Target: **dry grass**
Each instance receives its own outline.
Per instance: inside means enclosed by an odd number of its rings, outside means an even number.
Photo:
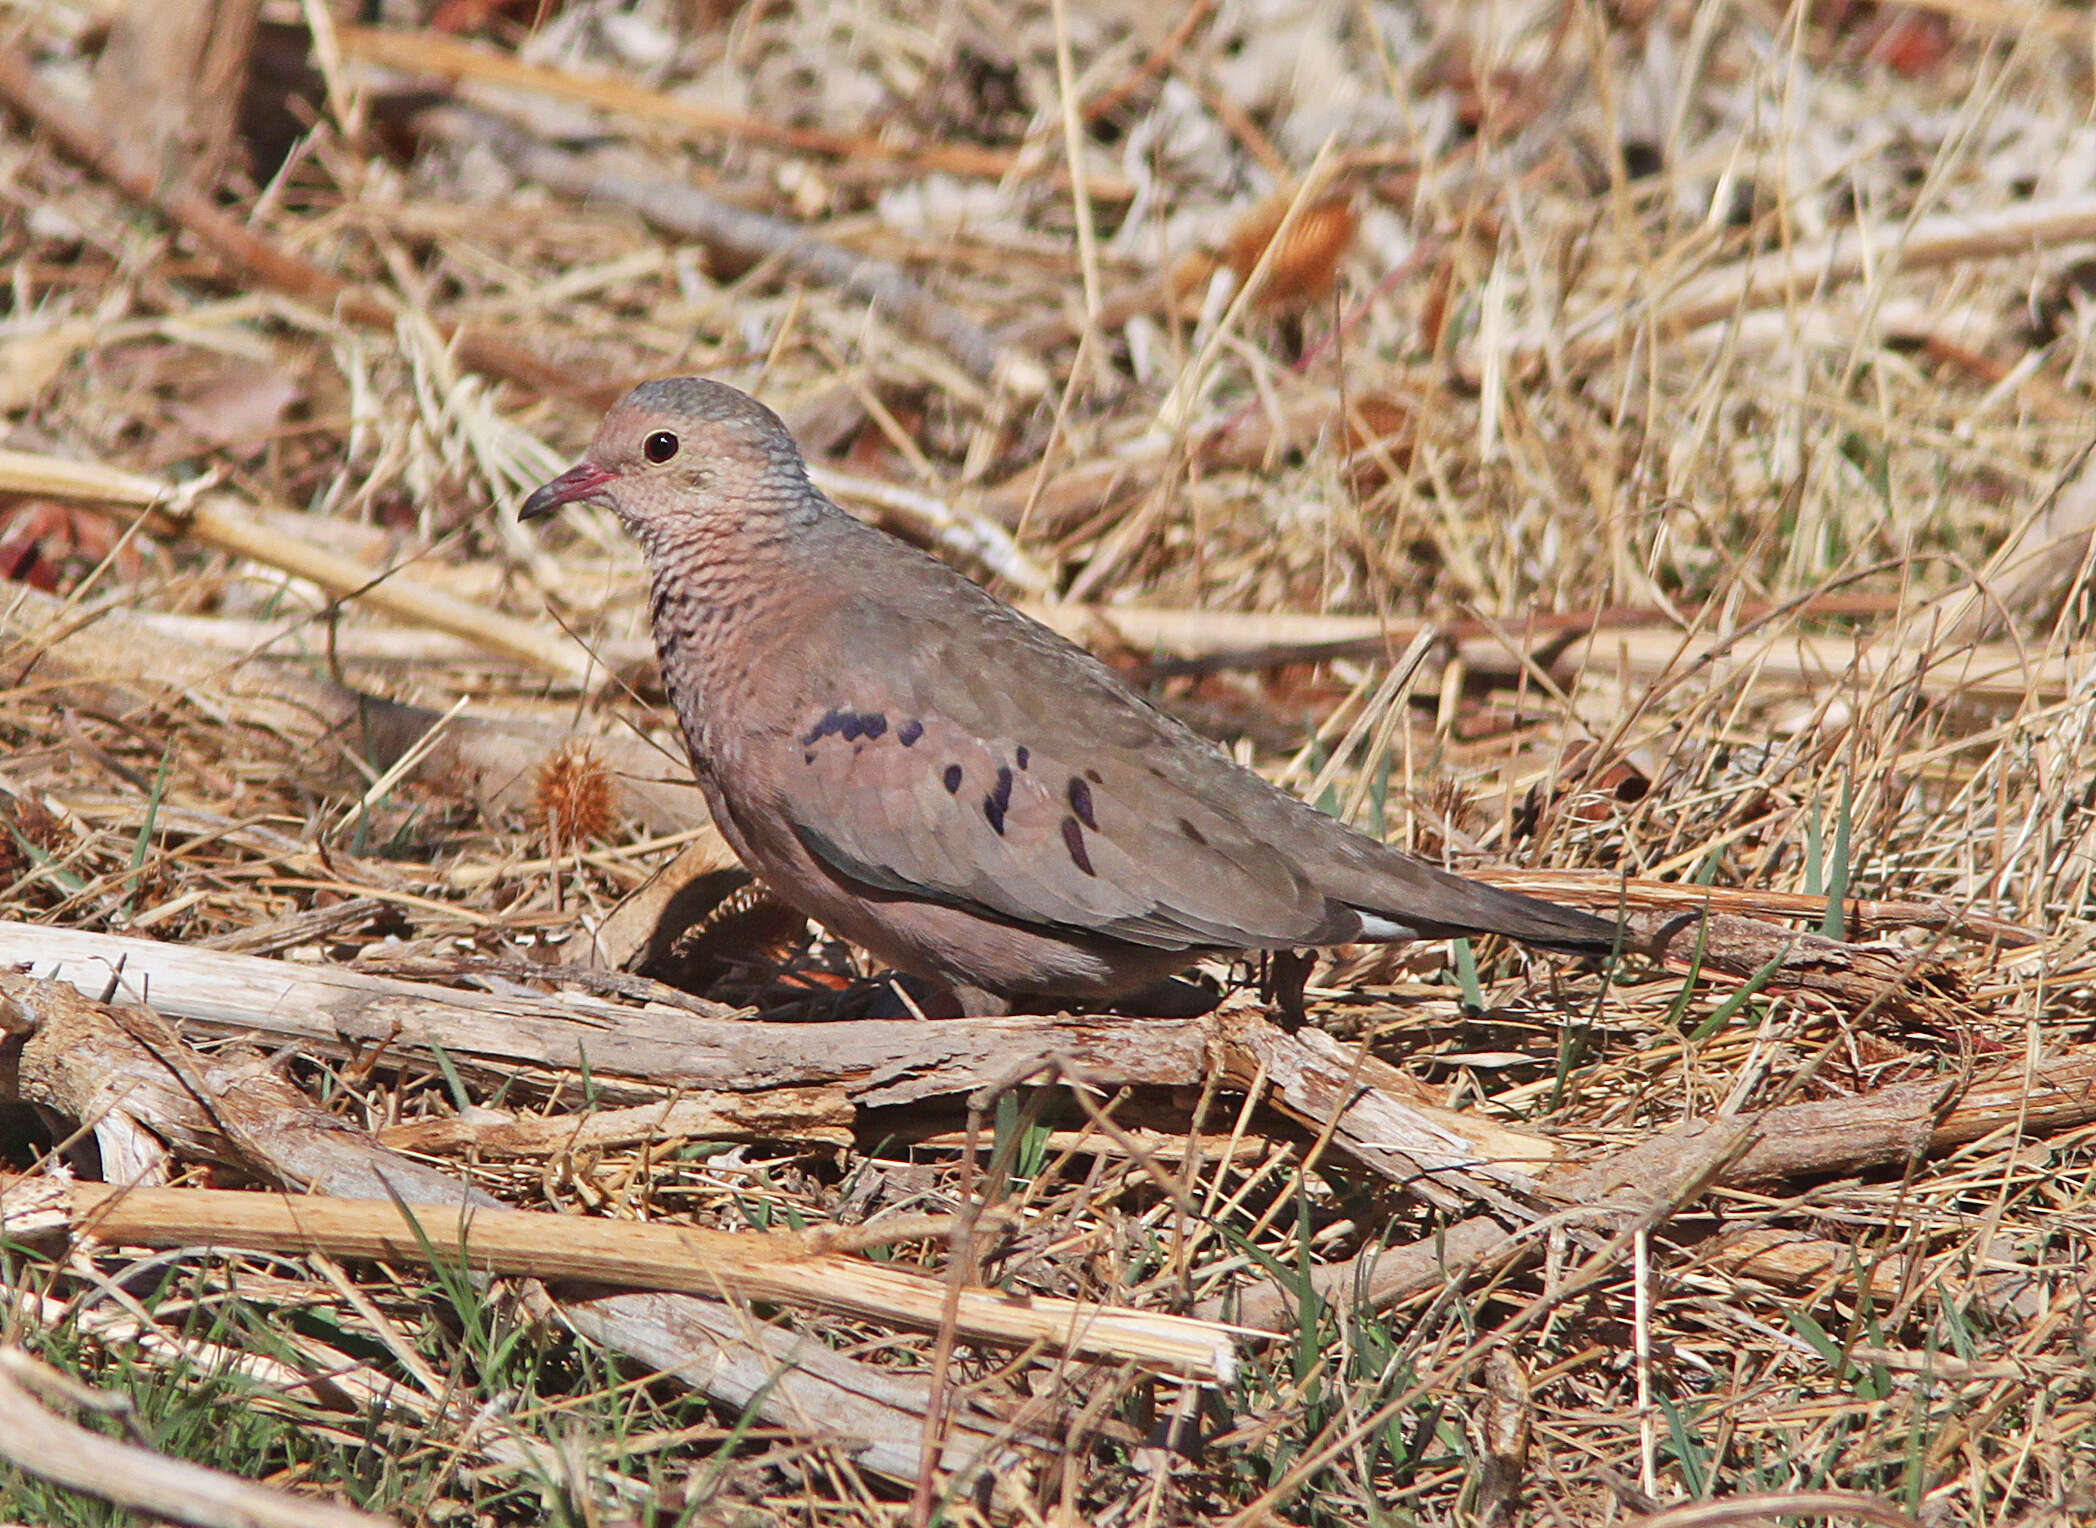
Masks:
[[[1839,1004],[1629,963],[1608,975],[1495,950],[1366,952],[1318,968],[1310,1011],[1461,1111],[1552,1137],[1584,1161],[1710,1117],[2055,1059],[2092,1046],[2090,552],[2090,23],[2070,6],[1662,4],[1048,6],[568,3],[527,36],[516,6],[473,7],[469,56],[394,5],[382,35],[342,30],[289,155],[222,210],[339,287],[305,289],[158,215],[12,116],[0,138],[0,396],[12,448],[213,486],[252,519],[599,653],[581,668],[388,623],[358,599],[126,509],[32,492],[0,501],[0,570],[97,612],[159,611],[224,664],[289,625],[259,668],[337,679],[430,709],[659,737],[639,556],[604,519],[521,530],[512,506],[584,443],[607,393],[644,376],[703,371],[762,392],[853,505],[1024,595],[1217,612],[1204,652],[1268,647],[1261,612],[1380,616],[1405,632],[1382,657],[1285,650],[1173,668],[1171,652],[1112,652],[1164,702],[1294,785],[1423,854],[1936,908],[1878,936],[1956,977],[1921,1005]],[[1239,1089],[1031,1089],[860,1114],[850,1147],[677,1141],[444,1164],[510,1206],[740,1228],[998,1208],[1010,1229],[900,1247],[896,1259],[1046,1294],[1211,1314],[1279,1293],[1287,1327],[1225,1388],[999,1352],[840,1317],[768,1314],[873,1369],[935,1379],[934,1431],[959,1410],[1009,1428],[1013,1455],[990,1505],[868,1465],[853,1441],[721,1402],[569,1333],[512,1283],[313,1255],[5,1251],[5,1337],[132,1399],[154,1448],[422,1522],[888,1522],[937,1514],[1071,1522],[1613,1522],[1678,1503],[1742,1497],[1738,1522],[1827,1510],[1792,1493],[1858,1491],[1933,1527],[2085,1522],[2096,1507],[2092,1129],[2000,1130],[1902,1162],[1708,1187],[1640,1220],[1551,1211],[1528,1256],[1378,1304],[1303,1296],[1309,1272],[1456,1221]],[[0,649],[0,917],[421,975],[544,954],[663,860],[675,815],[576,813],[456,772],[380,782],[344,732],[325,745],[186,676],[154,685],[156,650],[109,692]],[[308,1097],[358,1129],[586,1105],[595,1080],[507,1092],[448,1056],[284,1057]],[[851,956],[736,904],[716,929],[707,995],[781,1005],[835,992]],[[76,97],[100,39],[93,5],[0,9],[54,101]],[[24,1521],[107,1521],[88,1499],[0,1473],[0,1504]],[[27,1170],[81,1122],[21,1117],[6,1149]],[[1466,637],[1385,683],[1417,620]],[[405,88],[465,75],[445,112],[414,116]],[[1959,931],[1961,912],[2034,932],[2028,943]],[[173,1182],[246,1181],[175,1153]],[[1584,643],[1548,630],[1543,615],[1596,616]],[[458,980],[522,992],[517,964]]]

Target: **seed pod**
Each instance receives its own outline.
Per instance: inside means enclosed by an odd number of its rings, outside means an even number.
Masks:
[[[587,741],[577,739],[563,745],[539,766],[529,813],[532,823],[544,830],[556,851],[575,848],[602,838],[615,825],[614,786],[610,774]]]

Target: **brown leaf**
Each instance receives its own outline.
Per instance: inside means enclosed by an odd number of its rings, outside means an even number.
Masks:
[[[303,399],[303,389],[289,372],[271,363],[228,358],[169,408],[169,415],[204,449],[226,449],[242,454],[252,453],[279,429],[288,410]]]

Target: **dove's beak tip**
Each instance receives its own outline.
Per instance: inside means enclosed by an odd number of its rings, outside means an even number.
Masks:
[[[518,509],[519,519],[527,521],[545,517],[567,504],[597,496],[613,479],[613,474],[586,460],[577,464],[533,492]]]

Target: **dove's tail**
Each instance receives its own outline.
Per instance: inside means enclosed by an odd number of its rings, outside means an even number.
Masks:
[[[1401,867],[1384,866],[1392,895],[1376,897],[1376,905],[1363,905],[1351,896],[1341,896],[1361,921],[1361,939],[1371,941],[1448,938],[1487,933],[1499,934],[1537,948],[1577,955],[1605,955],[1622,948],[1626,932],[1619,922],[1546,900],[1465,878],[1402,856]]]

